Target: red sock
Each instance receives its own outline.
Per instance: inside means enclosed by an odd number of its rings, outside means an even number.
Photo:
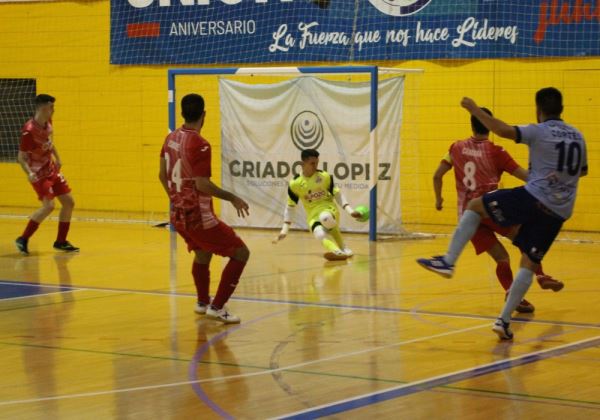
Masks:
[[[67,236],[70,226],[70,222],[59,222],[58,225],[58,232],[57,236],[56,241],[57,242],[61,243],[66,241]]]
[[[21,236],[25,239],[29,239],[34,233],[38,228],[40,224],[31,219],[30,219],[26,228]]]
[[[542,269],[542,265],[540,263],[536,271],[535,272],[536,275],[545,275]]]
[[[223,270],[222,276],[217,293],[212,303],[212,306],[218,309],[222,308],[234,292],[245,266],[246,262],[239,261],[231,258],[230,260]]]
[[[194,261],[193,265],[192,272],[197,293],[197,301],[208,305],[210,302],[209,292],[210,278],[209,264],[200,264]]]
[[[511,287],[513,280],[513,274],[509,263],[505,261],[497,262],[496,273],[497,277],[500,283],[506,292]]]

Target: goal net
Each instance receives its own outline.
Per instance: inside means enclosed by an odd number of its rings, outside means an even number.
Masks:
[[[414,104],[417,89],[406,90],[407,79],[416,84],[421,70],[381,69],[371,66],[334,66],[329,67],[313,67],[186,69],[169,71],[171,130],[174,126],[180,98],[190,92],[202,92],[207,100],[207,118],[202,133],[221,147],[213,148],[213,175],[220,173],[222,186],[246,199],[252,208],[250,217],[239,219],[235,211],[227,205],[221,206],[221,217],[231,225],[258,228],[280,228],[288,194],[288,181],[301,172],[300,152],[307,148],[317,149],[321,155],[319,168],[331,174],[335,183],[353,206],[367,205],[371,215],[369,223],[360,223],[341,211],[341,226],[344,231],[369,232],[372,241],[379,235],[418,237],[403,225],[403,210],[410,212],[410,196],[405,203],[401,193],[401,152],[409,166],[410,147],[402,148],[402,144],[416,144],[417,134],[415,121],[405,121],[403,107],[407,94]],[[294,226],[307,228],[302,206],[298,206]]]

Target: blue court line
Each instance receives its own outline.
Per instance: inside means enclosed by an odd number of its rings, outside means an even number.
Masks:
[[[497,316],[491,316],[454,312],[420,310],[416,311],[412,309],[395,308],[372,306],[352,305],[324,302],[311,302],[291,300],[284,300],[264,298],[233,296],[229,299],[233,301],[250,302],[284,304],[302,306],[357,310],[367,311],[409,314],[413,315],[415,314],[461,318],[487,320],[496,320]],[[46,287],[53,288],[69,287],[73,290],[79,290],[119,292],[170,296],[191,297],[196,297],[195,293],[176,292],[157,290],[147,290],[120,288],[51,284],[42,284]],[[529,318],[513,317],[511,322],[516,322],[588,328],[600,328],[600,323],[596,324],[579,322],[561,322]],[[11,284],[27,286],[38,286],[41,284],[28,282],[22,282],[11,280],[0,280],[0,284]]]
[[[72,287],[68,286],[57,286],[59,287],[48,286],[38,283],[29,283],[25,285],[17,283],[10,283],[0,282],[0,302],[5,299],[11,299],[38,296],[76,290]]]
[[[531,353],[505,360],[495,362],[460,371],[402,385],[387,390],[356,397],[285,415],[277,418],[282,419],[308,420],[336,414],[401,397],[438,387],[489,374],[563,355],[569,353],[600,345],[600,335],[591,338],[549,349]]]

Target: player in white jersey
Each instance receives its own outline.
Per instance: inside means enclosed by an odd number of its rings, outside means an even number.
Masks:
[[[455,262],[466,245],[477,229],[482,218],[488,217],[501,226],[522,225],[513,242],[522,252],[520,267],[500,316],[492,327],[501,339],[513,339],[513,334],[509,325],[512,312],[523,298],[532,283],[533,275],[558,234],[564,222],[572,215],[579,178],[586,175],[588,171],[586,144],[581,132],[559,119],[563,111],[562,96],[559,90],[551,87],[539,90],[536,94],[536,110],[538,123],[524,126],[511,126],[483,112],[471,98],[463,98],[461,105],[497,135],[525,144],[530,148],[529,159],[529,179],[524,187],[496,190],[470,201],[457,226],[446,255],[416,261],[425,268],[448,278],[453,275]]]

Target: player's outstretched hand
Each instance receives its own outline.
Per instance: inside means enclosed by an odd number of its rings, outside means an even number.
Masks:
[[[359,219],[362,217],[362,214],[359,212],[355,210],[351,213],[351,215],[352,217],[358,220]]]
[[[461,101],[461,106],[467,110],[471,112],[472,110],[477,108],[477,105],[474,100],[468,97],[463,97]]]
[[[238,216],[240,217],[244,217],[249,216],[249,205],[242,199],[236,196],[234,196],[234,197],[231,201],[232,205],[236,208]]]

